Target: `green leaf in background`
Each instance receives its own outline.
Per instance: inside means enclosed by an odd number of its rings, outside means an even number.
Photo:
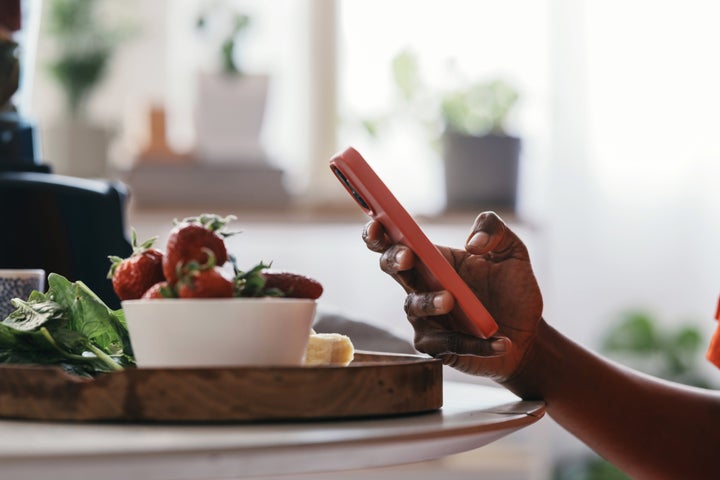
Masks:
[[[552,479],[555,480],[630,480],[630,477],[626,475],[619,469],[595,454],[589,454],[581,457],[560,461],[554,468]]]
[[[499,80],[471,84],[467,88],[451,91],[445,94],[441,103],[442,116],[448,129],[460,133],[475,135],[482,135],[490,133],[499,134],[505,134],[505,121],[518,98],[518,92],[506,82]]]
[[[83,117],[89,97],[97,88],[107,74],[113,55],[120,43],[134,34],[134,28],[117,26],[111,28],[104,24],[103,19],[98,13],[107,0],[49,0],[47,7],[47,20],[44,24],[48,33],[54,40],[50,55],[51,59],[47,67],[63,91],[69,112],[75,118]]]
[[[601,348],[607,353],[618,352],[655,352],[663,343],[656,329],[652,318],[646,312],[630,312],[623,314],[619,324],[615,327],[608,331]]]
[[[418,62],[416,57],[412,51],[405,50],[392,59],[392,71],[395,84],[405,100],[408,101],[415,97],[421,85],[420,79]]]
[[[519,98],[518,90],[512,83],[500,77],[482,81],[468,79],[454,68],[454,62],[448,62],[447,73],[450,78],[444,81],[445,86],[437,86],[422,75],[420,58],[412,49],[404,49],[394,56],[391,62],[391,75],[397,101],[387,112],[361,118],[359,123],[372,138],[380,138],[381,134],[390,131],[391,124],[395,122],[405,123],[411,121],[425,130],[433,148],[437,149],[439,140],[446,131],[475,136],[495,135],[500,136],[507,135],[507,121]]]
[[[633,368],[664,379],[708,389],[709,383],[700,371],[699,362],[701,358],[702,336],[698,328],[690,325],[682,325],[676,329],[665,328],[647,312],[639,311],[630,311],[622,314],[619,322],[608,331],[601,344],[601,350],[616,360]]]

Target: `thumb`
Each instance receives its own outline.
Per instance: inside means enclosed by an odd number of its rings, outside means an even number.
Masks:
[[[490,261],[500,261],[509,258],[528,259],[529,255],[526,247],[522,241],[504,222],[495,212],[483,212],[476,218],[471,232],[466,242],[466,249],[469,253],[483,256]]]

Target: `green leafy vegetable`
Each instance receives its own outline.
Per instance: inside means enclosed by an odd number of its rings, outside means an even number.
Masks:
[[[81,376],[92,376],[99,373],[116,371],[135,364],[127,328],[122,310],[112,310],[82,282],[71,282],[63,276],[53,273],[48,278],[49,288],[45,294],[34,290],[26,301],[15,298],[11,303],[17,308],[0,323],[0,363],[59,365],[67,371]]]

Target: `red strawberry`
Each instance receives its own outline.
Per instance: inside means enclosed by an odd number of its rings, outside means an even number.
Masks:
[[[213,267],[208,269],[203,268],[191,271],[178,282],[178,296],[181,298],[224,298],[233,296],[233,283],[225,277],[219,269]]]
[[[163,257],[162,252],[152,247],[156,237],[150,239],[138,246],[136,234],[133,229],[132,237],[133,252],[130,257],[124,259],[116,256],[110,256],[111,266],[107,276],[112,279],[113,289],[121,300],[139,299],[151,286],[164,279],[162,267]]]
[[[177,296],[172,288],[167,281],[162,281],[155,284],[151,287],[142,295],[141,299],[155,299],[174,298]]]
[[[187,218],[180,222],[171,230],[167,243],[165,256],[163,262],[163,270],[165,278],[173,285],[182,275],[182,270],[189,262],[193,261],[199,264],[205,264],[209,261],[208,250],[212,252],[215,258],[215,265],[222,266],[227,260],[228,256],[224,238],[232,234],[225,232],[224,228],[229,221],[235,218],[231,216],[223,218],[216,215],[205,214],[198,217]]]
[[[273,272],[265,271],[260,274],[265,278],[265,283],[264,290],[275,289],[280,290],[286,297],[297,298],[317,299],[323,294],[323,286],[317,281],[303,275],[287,272]]]

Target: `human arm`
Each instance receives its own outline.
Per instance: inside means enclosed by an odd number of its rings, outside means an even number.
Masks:
[[[712,461],[720,441],[720,397],[717,393],[667,382],[638,373],[607,360],[574,342],[547,324],[542,317],[542,300],[524,244],[495,214],[485,212],[476,220],[464,250],[439,247],[499,323],[498,338],[483,340],[443,328],[443,317],[452,309],[452,299],[447,292],[428,292],[413,274],[414,256],[405,246],[391,244],[378,223],[370,222],[363,234],[369,249],[381,252],[381,268],[395,278],[408,292],[405,309],[416,333],[416,349],[443,359],[446,364],[468,373],[488,376],[523,398],[545,400],[549,416],[600,454],[635,478],[720,478],[720,463]]]
[[[501,384],[523,398],[541,398],[546,402],[548,415],[599,454],[635,479],[663,479],[720,478],[720,466],[716,459],[720,436],[720,395],[716,392],[664,381],[627,368],[596,354],[571,340],[541,319],[534,340],[522,367]]]

